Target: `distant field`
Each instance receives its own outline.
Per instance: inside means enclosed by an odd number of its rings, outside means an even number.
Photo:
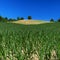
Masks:
[[[32,24],[39,24],[48,23],[48,22],[40,20],[17,20],[19,21],[14,21],[11,23],[22,24],[27,24],[25,25]]]

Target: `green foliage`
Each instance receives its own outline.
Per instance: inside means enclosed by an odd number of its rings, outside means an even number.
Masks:
[[[53,17],[51,20],[50,18],[50,22],[54,22],[54,21]]]
[[[33,18],[30,16],[28,16],[28,20],[31,20]]]
[[[24,18],[22,17],[19,19],[24,20]]]
[[[60,19],[58,19],[58,22],[60,22]]]
[[[8,18],[7,17],[5,18],[1,16],[0,17],[0,22],[7,22]]]
[[[20,20],[20,17],[17,17],[17,20]]]
[[[23,17],[19,18],[21,17],[17,17],[17,20],[24,20],[24,18]]]
[[[58,53],[56,54],[58,59],[60,59],[60,23],[55,23],[51,24],[53,23],[48,24],[50,23],[46,24],[34,25],[21,25],[9,23],[2,23],[1,21],[0,26],[0,60],[7,60],[7,58],[10,60],[30,60],[28,59],[32,60],[31,59],[32,54],[36,54],[38,56],[39,60],[47,60],[51,58],[51,51],[55,49],[55,51]]]
[[[2,21],[2,16],[0,16],[0,21]]]
[[[1,15],[0,18],[0,22],[4,21],[4,19]]]
[[[7,19],[9,18],[5,17],[6,20],[9,20]]]
[[[11,18],[7,21],[16,21],[16,19],[13,19]]]

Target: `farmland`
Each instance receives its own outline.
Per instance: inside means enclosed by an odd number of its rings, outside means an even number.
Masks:
[[[60,23],[49,23],[51,24],[48,23],[44,24],[30,25],[17,24],[7,23],[2,23],[1,21],[0,26],[0,60],[54,60],[52,59],[57,60],[59,60],[60,58]]]
[[[11,23],[22,24],[28,25],[33,24],[41,24],[48,23],[50,22],[39,20],[20,20],[16,21],[12,21]]]

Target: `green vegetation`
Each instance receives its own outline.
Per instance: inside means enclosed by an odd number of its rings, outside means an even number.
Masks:
[[[24,20],[24,18],[22,17],[17,17],[17,20]]]
[[[58,22],[60,22],[60,19],[58,19]]]
[[[16,21],[16,19],[13,19],[11,18],[6,21]]]
[[[60,59],[60,23],[52,23],[48,24],[50,23],[45,24],[35,25],[23,25],[8,23],[2,23],[1,21],[0,26],[0,60],[34,60],[34,58],[37,58],[35,60],[50,60],[48,59],[52,60],[53,57],[54,59],[55,60]],[[54,53],[55,51],[55,55]]]
[[[21,16],[21,20],[24,20],[23,16],[22,18]]]
[[[30,16],[28,16],[28,20],[31,20],[33,18]]]
[[[20,20],[24,20],[24,17],[17,17],[16,19],[12,18],[9,18],[0,16],[0,22],[8,22],[9,21],[10,22]],[[54,21],[53,17],[52,19],[51,17],[50,22],[60,22],[60,17],[58,20]],[[27,19],[29,20],[33,20],[32,17],[33,16],[28,16]]]
[[[5,18],[1,16],[0,17],[0,22],[7,22],[7,18]]]
[[[53,17],[51,20],[50,18],[50,22],[54,22],[54,21]]]

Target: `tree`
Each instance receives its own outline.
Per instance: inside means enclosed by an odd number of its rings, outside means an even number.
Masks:
[[[9,20],[7,19],[9,18],[5,17],[6,20]]]
[[[4,17],[0,16],[0,22],[7,22],[7,21]]]
[[[7,20],[10,22],[15,21],[16,21],[18,20],[11,18]]]
[[[3,18],[1,17],[3,16],[0,16],[0,20],[1,22]]]
[[[17,17],[17,20],[21,20],[21,18],[19,17]]]
[[[9,21],[14,21],[14,19],[10,18]]]
[[[30,16],[28,16],[28,20],[32,19],[32,17]]]
[[[60,19],[58,19],[58,22],[60,22]]]
[[[54,22],[54,21],[53,17],[51,20],[50,18],[50,22]]]
[[[24,20],[24,18],[22,17],[19,19]]]

